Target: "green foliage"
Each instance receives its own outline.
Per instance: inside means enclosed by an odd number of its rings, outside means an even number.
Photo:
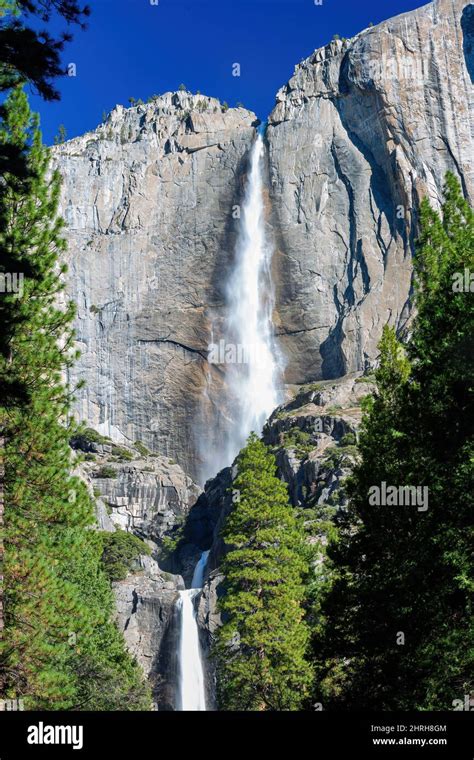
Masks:
[[[337,416],[339,412],[341,412],[343,408],[340,404],[333,404],[335,405],[330,405],[326,407],[325,412],[326,414],[335,415]]]
[[[310,433],[302,430],[299,427],[295,426],[288,431],[283,433],[282,438],[282,445],[286,448],[293,448],[298,452],[305,455],[315,448],[315,444],[312,442]]]
[[[371,372],[366,374],[365,374],[357,378],[356,377],[355,383],[375,383],[376,381],[375,374]]]
[[[4,91],[29,83],[45,100],[59,100],[59,94],[52,84],[55,77],[64,76],[64,67],[60,58],[66,42],[71,40],[70,28],[74,23],[83,27],[85,19],[89,14],[89,9],[74,0],[0,0],[0,90]],[[43,22],[47,22],[53,19],[56,37],[51,36],[44,28]],[[58,33],[58,21],[65,21],[68,25],[68,34]],[[36,23],[26,24],[26,19],[32,20]]]
[[[181,522],[173,527],[171,534],[163,536],[161,544],[161,556],[165,561],[171,558],[172,556],[177,550],[184,538],[184,522]]]
[[[68,645],[69,651],[64,664],[65,669],[75,686],[74,709],[101,711],[114,710],[150,710],[150,696],[148,688],[143,680],[139,666],[131,659],[125,649],[122,637],[113,621],[115,611],[114,600],[107,575],[108,568],[104,568],[101,562],[107,537],[114,534],[102,534],[90,531],[83,531],[77,547],[81,562],[70,562],[67,558],[64,567],[64,575],[77,591],[83,605],[90,609],[86,627],[82,626],[79,620],[73,622],[68,634]],[[142,553],[147,553],[147,545]],[[46,701],[44,707],[49,707]]]
[[[65,127],[63,123],[59,127],[58,133],[59,134],[54,137],[54,143],[55,145],[62,144],[66,141],[67,137],[67,132]]]
[[[349,432],[342,437],[339,442],[339,446],[344,447],[354,446],[358,443],[357,442],[356,434],[352,432]]]
[[[356,445],[349,445],[343,446],[339,445],[337,446],[330,446],[326,448],[323,455],[322,462],[327,468],[335,470],[345,466],[352,467],[356,458],[358,457],[359,451]]]
[[[151,551],[149,547],[143,540],[132,534],[122,530],[118,530],[113,533],[108,533],[104,536],[103,543],[103,551],[101,560],[104,570],[111,581],[116,581],[123,580],[132,569],[140,554],[150,555]]]
[[[115,445],[117,444],[112,444],[112,455],[116,457],[120,461],[133,461],[134,457],[133,453],[129,450],[121,446]]]
[[[74,306],[59,307],[64,268],[59,259],[66,247],[62,235],[62,221],[57,215],[60,181],[57,172],[49,172],[48,150],[42,145],[37,117],[31,114],[25,93],[16,88],[5,101],[0,128],[0,142],[3,148],[13,144],[24,154],[29,172],[23,177],[7,172],[3,175],[0,193],[0,251],[12,272],[22,268],[25,274],[23,292],[2,298],[0,316],[2,323],[0,362],[0,387],[23,389],[20,394],[2,393],[0,397],[0,426],[4,441],[3,453],[5,497],[4,521],[1,538],[4,546],[3,583],[5,630],[0,645],[0,697],[23,697],[28,709],[136,709],[150,703],[138,669],[126,652],[123,640],[111,620],[112,598],[109,582],[100,569],[101,539],[94,529],[94,510],[84,482],[70,473],[73,467],[69,440],[78,433],[70,414],[71,394],[62,381],[64,370],[70,367],[77,356],[71,324],[74,314]]]
[[[221,107],[222,112],[224,112],[224,113],[229,110],[229,106],[227,102],[225,101],[224,101]]]
[[[452,709],[453,701],[473,691],[472,600],[474,571],[472,557],[473,463],[474,293],[453,291],[455,273],[474,268],[473,215],[453,175],[447,175],[442,218],[424,200],[420,210],[421,230],[416,258],[416,316],[411,340],[406,348],[399,343],[393,329],[385,328],[380,345],[380,361],[374,394],[367,399],[360,439],[361,459],[347,485],[351,508],[340,520],[340,531],[329,547],[326,572],[332,579],[320,614],[323,621],[314,642],[318,676],[317,694],[328,707],[359,709]],[[377,506],[369,503],[369,488],[382,483],[428,487],[428,510],[419,512],[415,506]],[[405,644],[397,643],[398,634],[404,633]]]
[[[107,437],[102,435],[95,430],[91,428],[84,428],[80,427],[78,432],[74,439],[77,443],[87,447],[88,444],[93,443],[105,445],[111,445],[111,440]]]
[[[313,382],[315,383],[311,383],[301,386],[301,390],[299,395],[302,394],[309,392],[317,392],[323,389],[325,384],[321,383]]]
[[[187,92],[187,87],[184,83],[180,84],[178,90],[182,92]]]
[[[117,478],[118,472],[113,466],[109,465],[103,465],[93,473],[93,477],[100,479],[112,479]]]
[[[303,608],[304,591],[303,578],[308,572],[304,530],[288,500],[287,488],[275,475],[275,459],[253,433],[238,459],[238,473],[232,488],[240,495],[225,523],[223,535],[228,550],[223,567],[226,593],[220,602],[224,623],[219,631],[214,649],[217,664],[219,701],[221,708],[229,710],[296,710],[303,704],[311,678],[311,670],[305,658],[309,635]]]
[[[147,447],[141,442],[137,440],[134,444],[135,448],[142,457],[148,457],[151,453]]]

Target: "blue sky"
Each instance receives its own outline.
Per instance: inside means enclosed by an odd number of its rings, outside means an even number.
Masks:
[[[65,78],[58,84],[63,98],[60,103],[45,104],[37,95],[32,97],[32,107],[40,112],[45,141],[51,143],[61,123],[65,125],[69,138],[94,128],[102,119],[102,113],[110,111],[117,102],[127,106],[129,96],[145,99],[151,95],[174,90],[183,82],[191,91],[217,97],[233,106],[240,100],[264,121],[273,106],[277,89],[287,81],[297,63],[337,34],[348,38],[367,26],[424,4],[422,0],[324,0],[320,7],[312,0],[157,0],[119,0],[88,0],[92,11],[87,31],[75,31],[74,40],[65,50],[64,61],[76,64],[77,76]],[[232,77],[232,65],[237,62],[241,65],[241,77]]]

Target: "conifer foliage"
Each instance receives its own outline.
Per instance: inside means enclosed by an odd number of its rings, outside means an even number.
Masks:
[[[384,329],[376,393],[368,399],[360,440],[361,459],[348,486],[350,509],[341,519],[338,538],[328,550],[333,576],[332,589],[322,605],[325,617],[324,636],[317,635],[314,646],[318,667],[317,696],[328,706],[355,709],[450,709],[473,690],[472,610],[473,578],[473,465],[474,299],[469,276],[474,273],[473,214],[452,174],[447,176],[442,214],[436,213],[425,199],[420,208],[421,231],[415,263],[417,313],[408,344],[402,347],[392,329]],[[426,488],[428,498],[422,509],[406,504],[372,504],[368,495],[371,488],[382,484]]]
[[[37,117],[30,112],[25,92],[15,87],[5,103],[0,131],[0,145],[13,144],[25,156],[29,172],[24,178],[5,173],[0,190],[0,248],[2,263],[7,262],[9,272],[24,273],[20,289],[1,295],[2,347],[0,354],[0,382],[4,388],[22,388],[21,394],[1,394],[0,418],[5,476],[5,509],[2,539],[4,552],[3,571],[4,632],[0,646],[0,696],[25,699],[26,708],[65,709],[137,709],[149,706],[148,693],[136,666],[127,655],[122,638],[111,620],[112,598],[110,586],[100,567],[103,540],[93,529],[93,506],[83,482],[73,475],[69,442],[74,426],[69,419],[70,393],[62,378],[76,358],[71,325],[75,309],[64,301],[60,255],[66,247],[62,234],[63,221],[57,216],[60,177],[49,169],[48,151],[42,144]]]
[[[53,83],[53,79],[65,75],[66,71],[61,59],[61,55],[66,43],[72,39],[69,29],[73,24],[84,28],[86,19],[90,12],[88,7],[73,0],[0,0],[0,90],[6,90],[28,82],[47,100],[59,100],[59,94]],[[45,28],[39,29],[37,24],[50,22],[54,18],[55,22],[65,21],[69,30],[57,36],[52,36]],[[35,21],[34,25],[29,25],[29,21]]]
[[[253,433],[237,459],[238,474],[233,484],[235,499],[233,509],[225,523],[223,537],[229,549],[224,562],[226,592],[221,603],[224,624],[219,631],[215,649],[217,664],[220,708],[230,710],[295,710],[301,706],[307,693],[312,671],[305,657],[309,636],[303,609],[304,590],[303,577],[308,571],[305,555],[304,533],[289,502],[286,485],[275,475],[276,466],[274,457]]]

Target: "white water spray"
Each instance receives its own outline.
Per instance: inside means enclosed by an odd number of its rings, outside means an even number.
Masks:
[[[265,214],[263,192],[262,167],[265,148],[262,137],[259,133],[252,149],[248,182],[242,208],[241,227],[237,246],[235,268],[227,287],[227,293],[229,308],[227,345],[234,344],[236,361],[229,364],[228,378],[231,393],[237,406],[238,420],[234,429],[230,434],[227,459],[230,463],[242,447],[251,430],[260,433],[266,420],[280,402],[277,386],[279,369],[273,337],[272,318],[274,295],[271,280],[271,265],[272,249],[265,233]]]
[[[194,599],[202,588],[205,567],[208,559],[209,551],[202,553],[194,571],[191,588],[180,592],[177,607],[180,618],[179,667],[178,693],[180,710],[185,711],[206,711],[206,705],[204,675],[196,614],[194,607]]]

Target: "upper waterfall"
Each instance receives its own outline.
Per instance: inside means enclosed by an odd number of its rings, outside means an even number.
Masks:
[[[226,346],[235,349],[229,352],[228,382],[231,396],[236,407],[235,424],[228,434],[227,458],[230,463],[242,447],[251,430],[260,433],[265,421],[280,401],[278,389],[279,365],[273,335],[272,314],[274,306],[274,294],[271,275],[272,248],[265,229],[263,170],[265,147],[262,135],[259,131],[252,148],[249,173],[241,214],[234,269],[227,285],[228,312]]]

